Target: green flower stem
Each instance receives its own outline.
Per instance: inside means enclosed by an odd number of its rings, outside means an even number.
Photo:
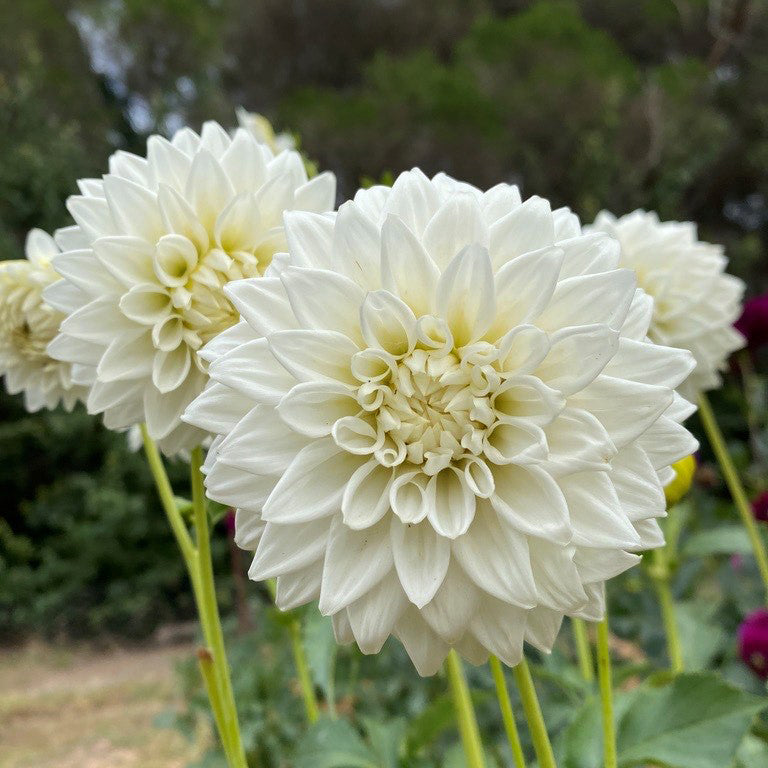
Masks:
[[[478,724],[476,718],[461,660],[455,651],[451,650],[448,655],[445,664],[452,691],[461,736],[467,763],[467,768],[484,768],[484,759]]]
[[[313,724],[319,716],[319,706],[311,676],[310,670],[303,644],[301,632],[301,622],[294,616],[290,614],[288,628],[291,639],[294,662],[301,690],[308,722]],[[274,602],[276,596],[276,584],[274,579],[267,580],[267,587]],[[333,712],[333,707],[329,707]]]
[[[180,550],[188,572],[206,646],[198,654],[199,665],[223,749],[230,768],[248,768],[240,734],[225,652],[213,581],[208,524],[202,480],[199,470],[202,453],[198,447],[192,454],[192,489],[196,536],[195,543],[178,508],[157,446],[149,435],[146,426],[142,424],[141,429],[146,457],[164,510]]]
[[[505,729],[513,756],[515,768],[526,768],[526,763],[520,740],[519,735],[512,708],[502,664],[496,656],[490,655],[489,663],[494,681],[499,704]]]
[[[649,572],[659,600],[665,632],[670,667],[673,674],[678,674],[684,671],[684,663],[675,606],[671,588],[671,574],[668,562],[668,555],[666,546],[651,551],[652,563]]]
[[[597,625],[597,660],[603,728],[604,760],[604,768],[617,768],[617,755],[613,703],[612,676],[609,643],[608,621],[607,614],[605,619]]]
[[[526,718],[536,754],[539,768],[556,768],[556,762],[530,671],[524,656],[520,663],[512,669],[521,698]]]
[[[571,622],[577,655],[580,670],[584,680],[591,683],[595,680],[594,665],[586,623],[581,619],[572,616]]]
[[[203,478],[200,468],[202,463],[202,448],[198,446],[192,451],[190,464],[193,510],[201,588],[201,601],[202,605],[201,622],[209,628],[211,647],[214,665],[219,681],[220,693],[223,699],[221,703],[225,730],[232,752],[233,765],[247,767],[245,752],[240,733],[237,713],[216,595],[210,546],[210,535],[206,505]]]
[[[766,594],[766,602],[768,602],[768,555],[752,512],[750,504],[729,453],[706,394],[701,393],[699,397],[699,413],[710,444],[719,464],[734,502],[740,515],[744,526],[748,534]]]

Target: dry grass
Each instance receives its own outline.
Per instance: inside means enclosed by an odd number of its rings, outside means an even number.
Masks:
[[[64,650],[36,644],[17,650],[0,652],[0,768],[177,768],[182,768],[200,754],[208,736],[202,725],[198,742],[190,745],[176,730],[159,729],[154,723],[155,716],[180,705],[173,672],[175,660],[193,652],[191,648],[176,648],[94,651],[83,649]]]

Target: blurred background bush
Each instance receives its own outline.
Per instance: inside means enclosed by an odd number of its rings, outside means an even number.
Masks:
[[[505,180],[574,208],[587,222],[604,206],[620,214],[639,206],[656,209],[663,218],[696,220],[704,238],[725,243],[735,272],[748,280],[752,294],[768,288],[765,254],[768,231],[768,8],[747,0],[601,0],[524,2],[517,0],[277,0],[26,0],[0,6],[0,258],[19,258],[26,230],[36,225],[49,230],[69,223],[64,203],[79,177],[103,173],[109,153],[119,148],[143,153],[147,135],[213,119],[232,126],[237,104],[268,115],[279,129],[295,131],[308,155],[340,177],[340,199],[353,193],[363,176],[377,178],[418,164],[427,174],[442,170],[485,187]],[[34,633],[60,637],[115,633],[132,639],[148,636],[160,623],[192,615],[182,568],[139,455],[130,454],[124,436],[111,434],[82,412],[26,415],[18,398],[0,396],[0,489],[4,506],[0,523],[0,642]],[[228,571],[227,545],[220,529],[217,570]],[[222,599],[230,604],[231,582],[220,581]],[[184,483],[183,467],[173,477]]]

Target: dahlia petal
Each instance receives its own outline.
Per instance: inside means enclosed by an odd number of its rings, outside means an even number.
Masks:
[[[360,412],[360,406],[348,387],[335,382],[305,382],[295,386],[283,396],[277,406],[277,410],[284,422],[297,432],[312,437],[324,437],[329,435],[335,423],[344,416],[353,416]]]
[[[496,297],[496,314],[493,324],[486,334],[487,339],[496,340],[516,326],[528,323],[540,313],[550,300],[555,289],[563,259],[563,251],[557,247],[548,247],[541,250],[527,253],[505,263],[495,275]]]
[[[408,604],[408,600],[395,573],[391,572],[377,585],[372,588],[362,597],[350,605],[347,610],[348,619],[358,645],[364,654],[375,654],[379,652]]]
[[[390,214],[384,222],[381,232],[381,278],[383,287],[388,291],[398,296],[419,316],[432,311],[434,302],[434,290],[440,275],[439,269],[418,240],[399,217]]]
[[[219,248],[229,252],[242,250],[247,251],[253,250],[259,242],[261,231],[261,222],[257,213],[255,200],[253,194],[249,191],[238,194],[232,198],[217,216],[214,228],[214,239]]]
[[[475,516],[476,498],[469,488],[462,473],[454,467],[450,466],[430,478],[425,491],[425,501],[427,508],[427,518],[437,532],[448,539],[456,539],[466,532]]]
[[[139,237],[151,242],[156,242],[163,233],[163,224],[159,212],[157,195],[139,184],[120,177],[109,174],[104,177],[104,191],[111,215],[117,229],[116,232],[105,231],[100,234],[121,234]]]
[[[482,218],[479,204],[471,194],[458,193],[453,195],[440,207],[427,224],[423,237],[424,248],[434,262],[441,270],[445,269],[462,250],[469,246],[475,245],[487,248],[489,244],[489,235]]]
[[[395,567],[402,586],[411,602],[420,608],[431,601],[445,578],[449,563],[451,550],[449,540],[440,534],[427,522],[405,525],[393,516],[391,523],[392,548]]]
[[[617,352],[606,368],[605,373],[645,384],[666,386],[672,388],[677,387],[689,376],[696,366],[696,362],[692,354],[686,350],[676,349],[635,341],[628,338],[621,338]]]
[[[54,265],[56,272],[95,299],[117,294],[121,291],[121,285],[98,262],[94,263],[91,250],[69,251],[54,259]]]
[[[578,570],[578,578],[585,583],[603,582],[620,574],[632,567],[641,561],[641,556],[618,549],[601,549],[597,552],[577,548],[573,560]]]
[[[525,640],[543,653],[550,653],[559,632],[563,618],[563,613],[543,606],[539,606],[528,612],[526,617]]]
[[[592,233],[583,235],[579,233],[574,233],[565,238],[558,238],[558,246],[563,249],[565,256],[560,276],[563,279],[580,275],[594,274],[616,269],[620,261],[620,245],[615,239],[602,233]]]
[[[297,323],[283,285],[279,278],[264,277],[234,281],[226,285],[224,292],[244,319],[258,335],[267,336],[272,332],[297,328]]]
[[[310,329],[338,331],[358,342],[362,342],[359,309],[365,297],[363,290],[354,282],[340,274],[326,270],[292,267],[288,267],[280,276],[294,315],[303,328]]]
[[[585,410],[568,407],[551,423],[545,429],[549,451],[548,461],[553,470],[559,474],[590,469],[607,469],[608,463],[617,451],[606,429],[594,415]]]
[[[391,468],[382,467],[376,460],[372,459],[355,470],[346,485],[342,498],[341,509],[344,523],[353,530],[363,530],[378,522],[390,508],[389,494],[394,472]]]
[[[218,499],[220,503],[247,511],[252,515],[257,515],[260,521],[259,512],[275,483],[275,478],[270,476],[257,476],[236,467],[229,466],[221,461],[217,461],[205,477],[205,484],[209,497]],[[243,530],[243,548],[253,550],[258,541],[254,534],[253,539],[247,527]]]
[[[368,293],[360,307],[359,314],[363,337],[370,347],[382,349],[394,356],[399,357],[412,350],[416,341],[416,319],[410,308],[400,299],[389,291],[381,290]]]
[[[332,519],[323,573],[319,609],[323,615],[335,614],[356,601],[379,583],[393,567],[394,563],[389,531],[389,520],[383,520],[363,531],[353,531],[344,524],[340,514]]]
[[[100,198],[77,196],[70,196],[66,203],[68,211],[79,226],[91,240],[106,234],[113,234],[115,227],[107,200]]]
[[[264,520],[286,523],[295,523],[311,521],[332,514],[340,509],[343,493],[348,477],[366,461],[362,458],[349,454],[339,449],[332,440],[327,438],[312,442],[298,453],[281,477],[264,505],[262,516]]]
[[[235,192],[240,193],[257,189],[262,186],[266,179],[266,163],[258,145],[246,131],[238,129],[235,133],[231,142],[221,157],[220,162]],[[332,202],[325,210],[333,207]]]
[[[555,288],[550,303],[536,319],[536,325],[549,332],[568,326],[581,325],[604,324],[615,329],[620,329],[627,316],[635,292],[636,278],[633,271],[625,269],[618,269],[608,272],[578,276],[561,280]]]
[[[296,189],[294,204],[296,209],[314,212],[321,212],[331,210],[334,206],[336,195],[336,178],[334,174],[329,172],[322,172],[314,177],[304,184]]]
[[[196,214],[198,219],[207,232],[213,232],[219,213],[224,209],[235,194],[233,187],[221,166],[207,149],[200,149],[194,156],[185,188],[184,196]]]
[[[257,340],[257,336],[249,324],[241,320],[241,321],[214,337],[211,341],[198,351],[198,357],[207,362],[212,363],[221,357],[237,348],[250,342]]]
[[[401,616],[395,628],[395,635],[402,643],[417,671],[422,676],[428,676],[433,675],[440,669],[450,649],[429,627],[419,613],[417,609],[410,606]]]
[[[186,345],[181,345],[170,351],[155,351],[152,369],[152,382],[160,392],[167,393],[174,390],[182,384],[191,368],[191,357],[189,349]]]
[[[269,346],[273,354],[285,369],[295,376],[299,381],[328,381],[354,385],[355,381],[350,368],[351,358],[360,349],[350,338],[340,333],[333,331],[286,330],[273,333],[268,338]]]
[[[550,336],[551,346],[549,353],[543,362],[536,370],[536,375],[550,386],[567,396],[579,391],[595,379],[609,363],[619,348],[619,333],[605,325],[589,325],[561,329]]]
[[[260,538],[256,552],[248,573],[250,578],[255,581],[260,581],[290,573],[304,568],[321,559],[326,547],[330,526],[326,519],[306,522],[301,525],[285,525],[273,522],[268,522]]]
[[[525,375],[532,373],[549,352],[550,343],[546,333],[532,325],[525,324],[516,327],[507,333],[498,341],[500,366],[503,372]]]
[[[291,256],[292,263],[296,266],[303,267],[328,269],[331,265],[331,257],[334,232],[334,219],[324,214],[319,214],[300,211],[287,211],[284,217],[285,225],[285,234]]]
[[[611,479],[624,512],[630,520],[634,521],[653,516],[660,516],[665,513],[666,505],[663,489],[653,466],[646,453],[638,445],[634,444],[622,449],[611,461]]]
[[[635,549],[640,547],[640,540],[631,523],[623,511],[616,492],[607,472],[583,472],[560,478],[559,485],[567,501],[573,535],[573,543],[578,546],[605,548]]]
[[[378,280],[379,272],[379,254],[380,248],[379,235],[375,224],[351,200],[339,208],[333,234],[331,264],[333,269],[361,288],[352,294],[353,300],[364,290],[375,290],[380,287]]]
[[[567,612],[580,608],[586,603],[588,598],[582,586],[582,578],[575,561],[575,547],[563,547],[549,542],[543,539],[531,537],[528,541],[530,553],[530,559],[539,604],[556,611]]]
[[[523,643],[526,624],[527,611],[508,604],[487,595],[481,602],[471,621],[471,631],[481,644],[508,666],[513,667],[520,663],[523,653]]]
[[[508,262],[531,251],[536,251],[554,245],[554,223],[549,202],[541,197],[533,196],[511,211],[505,216],[494,223],[490,228],[490,254],[495,272]]]
[[[123,337],[113,340],[100,357],[97,364],[97,374],[100,380],[107,382],[123,379],[137,379],[150,375],[152,371],[153,357],[154,350],[149,332],[145,332],[133,339],[127,340]]]
[[[189,157],[175,147],[165,138],[157,135],[148,137],[147,145],[148,176],[155,188],[161,183],[170,184],[178,192],[182,192],[191,164]]]
[[[569,544],[572,535],[567,502],[559,486],[548,473],[536,466],[525,466],[508,465],[495,467],[494,472],[496,490],[490,501],[494,509],[515,528],[523,533],[547,539],[561,545]]]
[[[166,229],[173,233],[186,237],[195,245],[199,253],[204,253],[208,250],[210,242],[208,232],[201,222],[190,204],[180,192],[165,184],[160,184],[158,188],[158,202],[162,218]]]
[[[266,526],[258,514],[253,512],[251,509],[237,508],[235,512],[235,530],[234,539],[237,546],[246,551],[255,551]]]
[[[414,169],[409,173],[402,174],[395,180],[384,208],[384,214],[393,214],[402,219],[405,224],[418,238],[422,238],[427,224],[439,206],[439,196],[427,177],[418,169]]]
[[[480,503],[481,509],[467,533],[451,542],[452,553],[467,576],[483,591],[505,602],[527,608],[536,604],[536,589],[530,562],[527,538],[503,523],[485,501]]]
[[[317,600],[319,598],[323,564],[321,559],[310,565],[297,571],[279,576],[276,581],[275,605],[282,611],[289,611]]]
[[[457,644],[464,635],[476,610],[482,594],[453,558],[450,563],[442,583],[431,602],[422,608],[422,615],[432,629],[448,644]]]
[[[347,610],[343,610],[331,616],[335,640],[338,645],[346,645],[355,642],[355,637],[350,624]]]
[[[152,245],[142,238],[128,235],[118,235],[107,237],[101,237],[93,242],[93,251],[99,263],[126,287],[154,281],[153,257],[154,249]]]
[[[250,399],[233,390],[224,384],[216,382],[210,382],[206,388],[187,408],[182,417],[183,421],[209,432],[216,434],[226,434],[232,431],[240,420],[252,409],[253,403]]]
[[[62,321],[61,332],[80,340],[107,345],[116,337],[126,333],[132,334],[137,330],[136,325],[122,314],[112,300],[94,300],[77,310]]]
[[[478,245],[470,245],[465,248],[450,262],[441,276],[437,286],[436,305],[439,314],[447,320],[457,346],[462,346],[478,340],[486,333],[494,319],[496,310],[495,287],[490,261],[487,250]]]
[[[416,524],[422,521],[427,515],[430,505],[426,490],[429,479],[423,472],[409,472],[398,475],[390,487],[389,494],[389,499],[392,510],[403,523],[410,524]]]

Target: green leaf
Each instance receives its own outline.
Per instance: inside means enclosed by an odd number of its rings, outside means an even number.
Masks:
[[[736,763],[736,768],[765,768],[768,764],[768,744],[762,739],[749,733],[744,739],[738,749]]]
[[[714,674],[683,674],[666,685],[656,688],[646,686],[617,697],[617,743],[620,768],[657,764],[666,768],[723,768],[733,763],[739,745],[755,715],[766,706],[766,702],[760,698],[728,685]],[[599,701],[595,697],[583,707],[567,730],[562,748],[564,768],[599,768],[602,764],[601,734]]]
[[[409,753],[415,753],[432,742],[445,729],[455,723],[455,710],[452,698],[446,695],[435,699],[423,712],[410,722],[408,729],[408,749]]]
[[[688,601],[676,603],[676,617],[680,635],[684,661],[684,666],[687,671],[697,671],[705,668],[714,656],[726,647],[731,640],[729,636],[721,626],[711,619],[718,606],[713,602],[706,603],[702,601]]]
[[[372,718],[362,718],[368,739],[375,754],[381,768],[398,768],[400,755],[403,749],[406,730],[406,720],[402,718],[395,718],[382,723]]]
[[[699,557],[716,554],[749,554],[753,551],[746,532],[742,525],[723,525],[715,528],[699,532],[691,536],[686,542],[681,554],[685,557]]]
[[[375,755],[366,745],[361,737],[347,721],[320,719],[302,737],[297,747],[293,764],[295,768],[382,768],[382,764],[378,762]]]
[[[206,505],[211,527],[215,526],[218,522],[224,518],[231,508],[229,506],[207,499],[206,500]]]
[[[337,648],[330,618],[322,616],[317,610],[311,609],[305,613],[303,624],[303,640],[308,662],[314,682],[322,690],[328,702],[333,702],[334,696],[334,671]]]

